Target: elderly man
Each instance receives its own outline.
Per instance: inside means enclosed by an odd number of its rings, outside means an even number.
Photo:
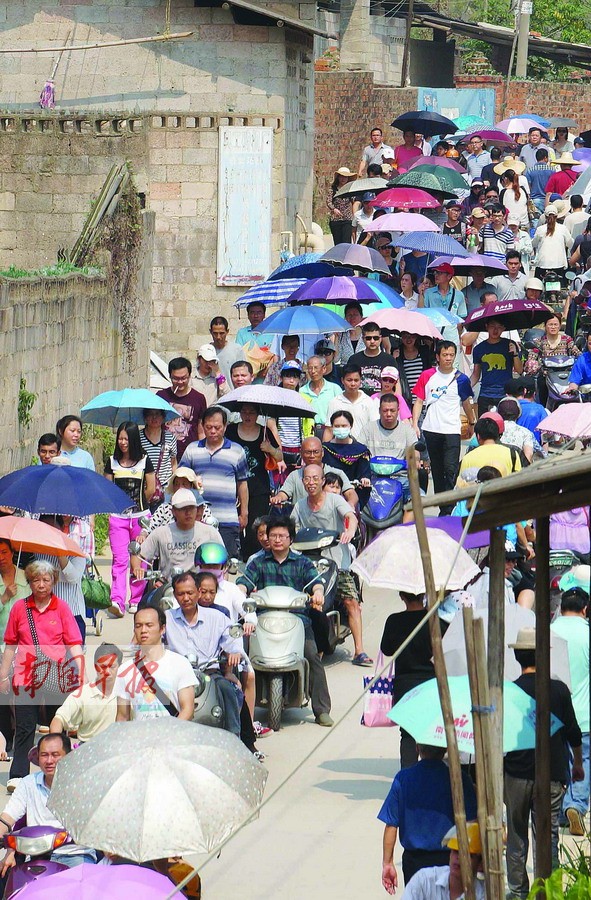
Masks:
[[[226,438],[227,413],[222,407],[214,406],[206,410],[203,419],[204,439],[190,444],[183,456],[179,465],[191,467],[203,480],[203,493],[206,501],[210,506],[212,513],[218,521],[220,534],[230,556],[235,557],[240,556],[239,541],[240,530],[246,528],[248,520],[248,469],[244,449]]]
[[[309,358],[307,366],[309,381],[301,387],[299,393],[309,401],[316,413],[315,426],[321,427],[328,423],[328,406],[331,400],[342,394],[342,388],[335,383],[327,381],[325,377],[326,369],[325,357],[315,355]]]
[[[57,765],[71,750],[70,738],[64,734],[48,734],[40,737],[37,746],[38,762],[40,771],[28,775],[21,780],[0,816],[0,836],[7,834],[19,820],[24,818],[28,827],[43,826],[63,830],[63,826],[47,808],[47,801],[50,795]],[[51,860],[70,867],[96,862],[96,852],[90,848],[68,842],[51,855]],[[3,860],[0,874],[4,876],[10,868],[16,865],[14,851],[8,849]]]
[[[208,576],[195,575],[194,571],[175,576],[173,583],[174,596],[179,608],[166,610],[166,635],[169,648],[184,657],[194,656],[199,663],[216,659],[222,651],[227,652],[229,669],[241,663],[243,652],[242,639],[229,636],[230,619],[224,612],[214,608],[199,606],[199,582]],[[224,728],[237,736],[240,734],[240,709],[242,700],[233,683],[222,676],[218,662],[212,662],[206,673],[215,680],[215,687],[223,699],[224,719]]]
[[[333,341],[322,339],[315,344],[314,353],[319,356],[324,360],[325,366],[324,376],[325,380],[335,384],[342,390],[340,367],[335,364],[336,350],[336,346]]]
[[[374,663],[364,651],[362,637],[362,624],[359,591],[350,570],[352,560],[349,545],[357,529],[358,520],[342,496],[323,491],[324,476],[321,465],[309,465],[304,468],[303,481],[307,496],[296,503],[291,516],[296,525],[296,530],[303,528],[316,527],[341,533],[338,546],[328,548],[322,551],[322,555],[334,561],[339,570],[337,584],[337,600],[345,609],[354,643],[353,665],[369,666]]]
[[[324,587],[312,562],[304,555],[294,552],[291,548],[295,535],[294,523],[288,518],[271,519],[267,529],[270,548],[251,558],[242,575],[237,578],[236,582],[246,595],[250,592],[254,587],[258,590],[277,585],[285,585],[301,591],[305,589],[312,592],[311,606],[321,612],[324,604]],[[330,716],[331,702],[326,676],[316,644],[309,613],[304,610],[297,613],[303,621],[305,629],[304,655],[308,661],[310,669],[310,688],[312,708],[316,724],[325,727],[331,727],[334,723]]]
[[[312,464],[320,465],[325,475],[330,472],[337,473],[343,480],[343,495],[350,507],[354,510],[359,502],[359,498],[348,477],[343,471],[326,465],[322,465],[323,453],[322,443],[318,437],[310,437],[301,442],[301,450],[302,466],[296,469],[289,474],[281,489],[270,501],[272,506],[287,503],[294,504],[307,496],[303,483],[303,475],[305,467]]]
[[[193,491],[183,487],[174,493],[171,499],[172,510],[174,521],[168,524],[160,525],[148,534],[141,544],[140,555],[131,555],[130,560],[131,572],[135,578],[142,578],[142,559],[151,562],[158,557],[160,569],[167,579],[171,578],[175,569],[186,571],[192,567],[196,549],[205,542],[213,542],[224,545],[218,529],[197,520],[198,512],[198,502]]]
[[[220,371],[226,379],[226,383],[230,383],[231,367],[233,363],[244,359],[243,350],[241,346],[235,342],[228,340],[229,334],[229,324],[227,319],[222,316],[216,316],[211,320],[209,330],[216,353]]]
[[[537,152],[542,146],[542,130],[538,127],[531,127],[528,133],[528,143],[523,146],[520,155],[520,159],[525,163],[528,170],[534,168],[538,161],[536,156]],[[555,160],[555,155],[554,150],[544,144],[544,149],[546,149],[550,160]]]

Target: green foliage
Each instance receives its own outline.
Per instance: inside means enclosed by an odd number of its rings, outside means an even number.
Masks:
[[[84,424],[82,429],[81,444],[87,449],[94,448],[97,443],[101,445],[103,463],[106,463],[115,450],[115,434],[112,429],[106,426],[101,426],[89,424]]]
[[[95,527],[94,531],[95,541],[95,556],[99,556],[102,552],[108,539],[108,531],[109,515],[102,513],[95,516]]]
[[[78,267],[66,262],[61,262],[55,265],[45,267],[35,270],[26,270],[11,266],[5,270],[0,270],[0,276],[13,279],[36,278],[60,278],[72,273],[76,274],[93,275],[104,274],[103,270],[96,266],[88,266]]]
[[[17,414],[19,425],[24,428],[28,428],[32,420],[31,411],[37,399],[37,394],[27,390],[27,384],[25,376],[21,376],[18,397]]]
[[[560,849],[563,865],[551,873],[550,877],[546,879],[540,878],[535,881],[528,896],[528,900],[546,898],[546,900],[588,900],[591,896],[591,868],[588,850],[591,834],[587,834],[581,841],[576,843],[574,851],[563,845]]]

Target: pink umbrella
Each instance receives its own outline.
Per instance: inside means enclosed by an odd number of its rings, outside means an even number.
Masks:
[[[445,168],[451,169],[465,175],[465,168],[456,161],[450,158],[435,156],[421,156],[411,162],[413,163],[409,167],[409,171],[419,165],[439,165]]]
[[[469,134],[463,139],[466,141],[470,141],[473,136],[478,135],[484,140],[490,142],[498,142],[504,144],[512,143],[510,136],[507,132],[499,128],[493,129],[476,130]]]
[[[429,192],[418,188],[404,187],[397,187],[381,191],[370,204],[376,208],[387,207],[391,207],[407,209],[417,208],[430,209],[435,209],[441,207],[441,202]]]
[[[419,231],[428,232],[441,232],[440,227],[427,217],[418,213],[401,212],[384,215],[364,226],[365,232],[402,232],[406,233]]]
[[[398,332],[404,331],[421,336],[430,337],[438,340],[442,339],[442,335],[429,318],[416,312],[403,308],[381,309],[373,313],[360,324],[371,321],[383,328]]]
[[[506,263],[489,255],[483,255],[474,253],[467,257],[461,257],[442,255],[433,260],[427,268],[433,269],[442,263],[447,262],[454,268],[456,275],[466,275],[470,274],[472,268],[481,267],[487,270],[486,274],[491,275],[499,274],[507,271]]]
[[[591,404],[585,403],[570,403],[559,406],[545,419],[540,424],[541,430],[559,434],[571,438],[591,438]]]
[[[541,130],[545,130],[539,123],[532,119],[521,117],[514,117],[512,118],[508,118],[496,123],[496,128],[501,130],[511,135],[516,134],[525,134],[532,128],[536,128]]]

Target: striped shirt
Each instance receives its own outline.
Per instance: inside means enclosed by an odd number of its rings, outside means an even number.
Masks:
[[[419,353],[415,359],[407,359],[402,356],[402,360],[403,368],[409,388],[412,392],[424,368],[423,361]]]
[[[162,443],[162,438],[157,444],[153,444],[143,429],[140,434],[141,445],[152,464],[157,475],[157,479],[164,490],[173,473],[172,464],[172,459],[176,459],[177,455],[177,441],[175,435],[171,432],[163,428],[165,444],[165,448],[162,457],[162,461],[159,468],[158,467]]]
[[[491,223],[487,223],[481,230],[482,252],[485,255],[491,256],[505,263],[506,252],[514,247],[514,238],[513,234],[507,226],[497,232]]]
[[[81,581],[86,569],[86,559],[82,557],[70,557],[67,566],[62,571],[57,557],[46,554],[36,554],[35,559],[50,562],[59,572],[59,578],[53,593],[67,604],[74,616],[85,617],[85,602],[81,587]]]
[[[222,526],[238,526],[237,499],[237,484],[248,479],[248,467],[245,453],[242,447],[224,437],[223,445],[212,452],[207,448],[205,439],[193,442],[187,447],[180,462],[180,466],[188,466],[203,478],[203,496],[211,508],[212,513]]]

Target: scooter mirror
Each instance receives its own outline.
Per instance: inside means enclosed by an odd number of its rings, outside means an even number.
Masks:
[[[248,614],[251,613],[256,612],[256,603],[253,601],[245,601],[242,606],[244,613]]]
[[[150,524],[150,520],[147,516],[143,516],[139,518],[138,523],[142,529],[146,529],[149,525]]]
[[[141,550],[141,546],[139,542],[135,540],[129,542],[127,549],[130,555],[139,555]]]
[[[330,564],[327,560],[319,559],[316,564],[317,571],[321,574],[325,574],[330,568]]]
[[[178,575],[183,574],[185,570],[183,568],[179,567],[173,567],[171,571],[171,577],[174,577]]]
[[[591,394],[591,384],[587,384],[583,385],[579,385],[579,393],[583,395],[587,395]]]
[[[230,637],[235,638],[241,638],[244,634],[244,630],[242,626],[238,624],[230,626],[229,633]]]
[[[571,270],[567,270],[564,277],[567,281],[572,282],[577,278],[577,273]]]
[[[245,565],[237,558],[234,557],[229,559],[228,566],[228,572],[231,574],[235,574],[238,572],[243,574],[245,569]]]

